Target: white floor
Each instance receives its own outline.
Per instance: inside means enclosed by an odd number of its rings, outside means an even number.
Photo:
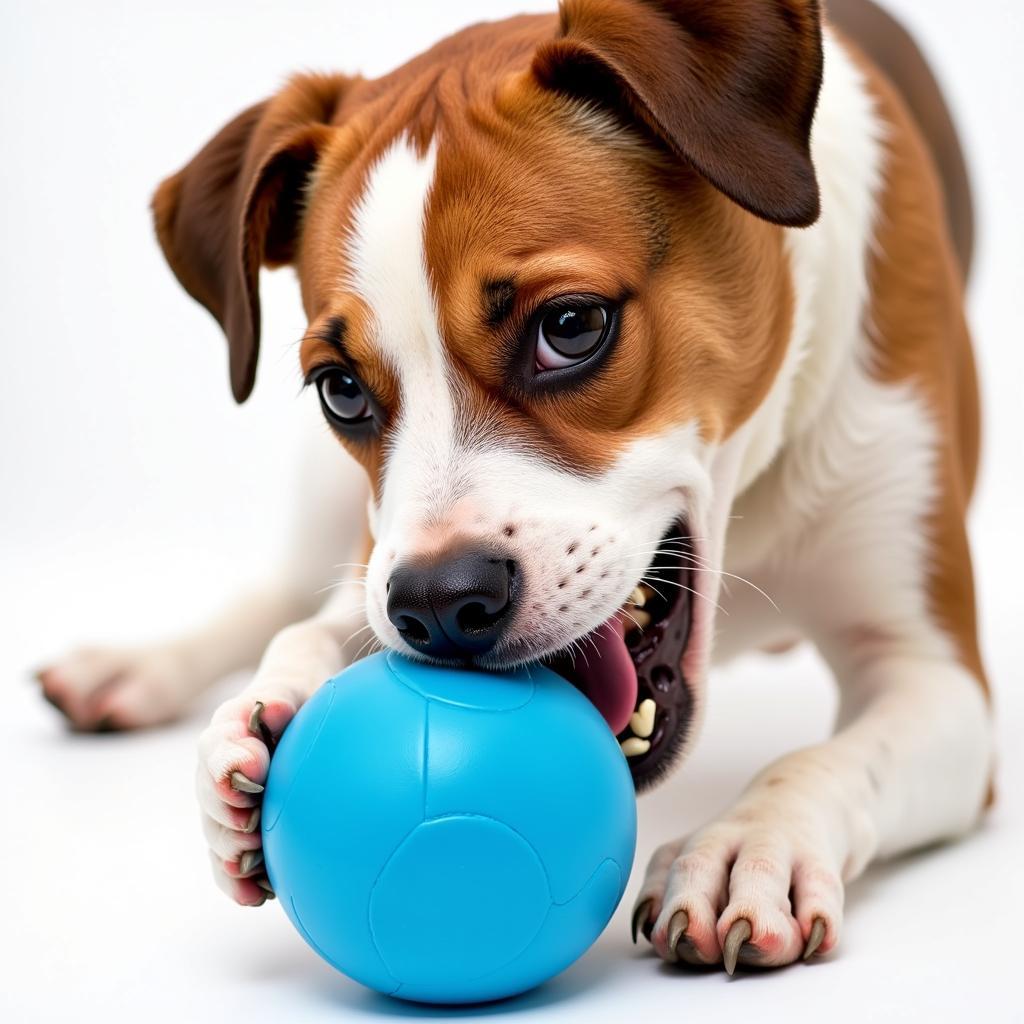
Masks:
[[[180,613],[183,601],[217,566],[186,552],[165,572],[166,584],[157,600],[134,581],[148,577],[134,543],[123,535],[69,562],[62,554],[11,552],[5,563],[3,620],[16,623],[0,653],[0,673],[8,681],[0,732],[4,776],[1,866],[6,889],[0,925],[0,1020],[14,1022],[76,1020],[199,1022],[300,1020],[306,1022],[445,1015],[374,996],[327,968],[301,941],[274,902],[257,911],[233,907],[211,884],[191,793],[194,739],[202,716],[162,732],[98,737],[68,736],[54,712],[39,700],[23,669],[51,650],[73,622],[75,635],[105,635],[103,625],[115,611],[124,636],[142,635],[147,625]],[[666,968],[628,940],[628,913],[643,857],[657,842],[688,830],[719,809],[769,757],[825,733],[833,698],[815,659],[806,651],[782,659],[749,661],[717,674],[704,735],[694,756],[666,788],[641,801],[641,850],[624,904],[596,946],[566,974],[531,995],[459,1017],[508,1014],[527,1020],[597,1021],[660,1018],[809,1021],[982,1020],[1024,1020],[1024,1000],[1018,987],[1024,856],[1024,690],[1018,684],[1019,598],[1008,588],[989,595],[988,643],[998,695],[1002,756],[1000,803],[982,830],[965,841],[874,870],[850,889],[841,949],[821,963],[773,973],[684,973]],[[1013,539],[988,532],[986,551]],[[18,616],[46,601],[50,616]]]
[[[96,738],[69,736],[29,682],[28,668],[76,642],[138,639],[201,619],[240,585],[276,564],[294,496],[288,482],[301,405],[315,415],[313,395],[298,398],[294,341],[305,325],[289,274],[264,275],[264,352],[256,394],[239,410],[228,399],[223,342],[212,320],[179,290],[156,250],[147,208],[150,191],[217,127],[300,67],[384,72],[443,34],[473,20],[554,7],[556,0],[396,0],[370,5],[332,0],[177,0],[175,5],[12,1],[0,5],[0,116],[3,243],[0,254],[0,826],[0,1023],[166,1021],[181,1024],[384,1020],[430,1013],[373,996],[332,972],[305,947],[274,903],[254,912],[234,907],[212,887],[192,796],[193,745],[204,712],[168,731]],[[874,870],[850,889],[841,948],[825,961],[772,974],[680,974],[629,945],[627,919],[637,879],[604,937],[575,967],[534,994],[475,1014],[587,1022],[621,1020],[767,1022],[1024,1021],[1021,951],[1024,916],[1024,717],[1021,524],[1024,519],[1024,347],[1021,343],[1022,137],[1024,6],[1016,0],[959,0],[885,0],[906,18],[944,76],[966,142],[979,201],[980,246],[971,302],[985,401],[985,457],[974,526],[984,642],[995,691],[1002,756],[999,803],[982,830],[964,842]],[[827,732],[833,697],[814,659],[805,651],[782,660],[747,662],[715,677],[705,732],[693,757],[665,789],[643,800],[639,864],[657,841],[692,828],[724,806],[768,758]]]

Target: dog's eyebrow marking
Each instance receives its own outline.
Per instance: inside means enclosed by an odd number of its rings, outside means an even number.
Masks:
[[[486,322],[489,327],[495,328],[501,325],[508,317],[512,310],[516,294],[516,286],[514,281],[509,278],[485,281],[482,284],[483,300]]]
[[[345,345],[345,339],[348,327],[345,318],[339,315],[332,315],[325,324],[309,332],[307,336],[324,342],[332,347],[343,360],[352,361]]]

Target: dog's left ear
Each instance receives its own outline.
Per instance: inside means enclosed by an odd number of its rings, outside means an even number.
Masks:
[[[335,114],[352,80],[339,75],[296,75],[277,95],[245,110],[222,128],[185,167],[161,183],[152,201],[156,233],[168,263],[182,286],[216,318],[228,340],[231,387],[236,400],[243,403],[253,389],[260,339],[259,266],[292,263],[300,230],[305,185],[333,133]]]
[[[757,216],[786,226],[809,226],[820,213],[818,186],[809,150],[809,137],[822,76],[821,18],[819,0],[561,0],[559,36],[536,51],[533,72],[544,85],[625,113],[643,124],[720,191]]]

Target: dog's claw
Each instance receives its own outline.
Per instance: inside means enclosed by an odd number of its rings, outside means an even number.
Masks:
[[[266,895],[266,899],[275,899],[276,895],[270,884],[269,879],[264,876],[255,879],[255,882]]]
[[[250,732],[257,735],[259,734],[264,723],[262,721],[262,713],[265,708],[264,702],[256,701],[249,716],[248,727]]]
[[[723,957],[725,969],[730,976],[734,974],[741,948],[750,938],[752,934],[751,923],[742,917],[733,923],[727,934],[723,948]]]
[[[262,851],[258,850],[246,850],[241,855],[238,862],[239,876],[245,876],[250,874],[257,868],[262,865],[264,859]]]
[[[252,811],[242,831],[247,834],[251,834],[256,831],[259,825],[261,814],[261,808],[256,806]]]
[[[276,746],[276,741],[271,730],[263,720],[262,716],[266,706],[262,701],[256,701],[249,717],[248,728],[251,733],[259,737],[268,748],[272,754]]]
[[[267,709],[262,700],[257,700],[249,717],[249,730],[254,736],[258,736],[272,755],[278,742],[271,731],[269,726],[263,720],[263,713]]]
[[[668,949],[674,958],[679,959],[678,945],[685,939],[685,933],[689,923],[688,915],[685,910],[679,910],[674,914],[670,920],[668,930]]]
[[[261,794],[265,787],[255,782],[239,771],[232,771],[230,778],[230,784],[233,789],[239,792],[250,794]]]
[[[631,932],[633,944],[637,944],[637,937],[638,931],[642,926],[645,937],[649,938],[651,925],[648,920],[648,916],[653,903],[653,899],[649,898],[639,904],[634,911],[631,923]]]
[[[819,917],[814,920],[812,927],[806,946],[801,958],[805,961],[809,960],[817,950],[825,937],[826,929],[825,921]]]

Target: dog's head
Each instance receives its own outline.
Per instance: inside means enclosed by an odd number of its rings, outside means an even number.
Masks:
[[[725,516],[738,470],[731,444],[768,396],[787,347],[794,311],[781,225],[806,226],[818,216],[818,192],[807,143],[821,75],[820,27],[816,0],[564,0],[559,17],[526,17],[468,28],[380,81],[305,75],[228,124],[183,170],[162,184],[153,201],[159,239],[181,284],[216,316],[229,340],[232,389],[240,402],[252,389],[259,339],[259,266],[294,264],[310,325],[301,348],[302,368],[339,440],[366,468],[373,490],[366,612],[380,640],[414,656],[497,667],[545,658],[585,689],[623,740],[638,785],[658,777],[689,736],[706,664]]]

